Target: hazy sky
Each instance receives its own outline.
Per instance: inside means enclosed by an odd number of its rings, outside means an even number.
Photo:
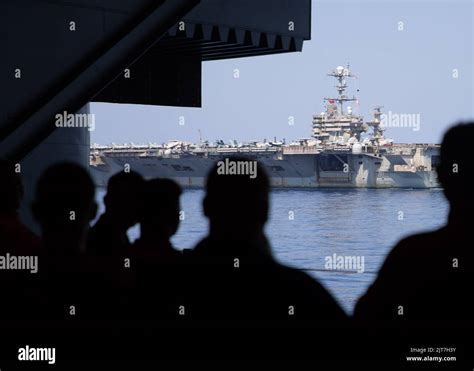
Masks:
[[[438,142],[446,128],[456,120],[474,118],[474,66],[474,0],[416,1],[313,1],[312,13],[312,39],[304,43],[303,52],[206,62],[202,66],[202,108],[191,108],[93,103],[90,111],[96,115],[96,129],[91,134],[91,141],[101,144],[131,142],[138,143],[161,142],[176,139],[198,142],[200,129],[203,138],[212,141],[217,139],[246,141],[276,138],[289,140],[311,136],[311,116],[324,110],[323,96],[334,95],[335,78],[325,76],[331,69],[349,62],[356,79],[348,79],[349,95],[358,92],[360,113],[370,120],[372,108],[376,105],[384,106],[383,111],[401,114],[419,114],[420,130],[416,131],[411,128],[389,128],[385,135],[399,142]],[[239,69],[240,77],[234,78],[234,69]],[[294,126],[288,123],[290,115],[294,117]],[[184,125],[180,125],[180,116],[184,117]],[[452,77],[456,68],[458,77]]]

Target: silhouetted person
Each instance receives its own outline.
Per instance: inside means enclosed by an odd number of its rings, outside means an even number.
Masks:
[[[181,188],[177,183],[169,179],[154,179],[146,182],[143,187],[143,191],[141,195],[143,204],[139,219],[140,223],[140,237],[135,243],[133,247],[140,254],[163,257],[163,259],[176,257],[182,254],[173,248],[170,239],[176,232],[178,228],[180,220],[180,204],[179,200],[181,193]]]
[[[31,250],[35,250],[39,245],[39,240],[37,236],[33,234],[30,230],[21,223],[18,214],[18,210],[23,197],[23,187],[20,174],[16,172],[16,168],[15,164],[6,161],[0,160],[0,251],[1,255],[7,252],[14,253],[25,253]]]
[[[88,251],[92,254],[105,256],[124,251],[130,247],[130,242],[127,235],[127,230],[138,222],[140,202],[139,196],[143,183],[143,178],[137,173],[132,171],[127,173],[122,171],[110,178],[107,188],[107,192],[104,198],[105,211],[89,232]]]
[[[274,319],[278,320],[297,319],[344,319],[345,315],[333,298],[322,286],[304,272],[284,266],[273,258],[269,244],[264,233],[264,226],[268,219],[269,203],[269,179],[260,165],[255,161],[244,158],[232,157],[217,163],[208,175],[205,198],[203,202],[204,215],[209,219],[210,226],[209,235],[197,245],[194,251],[195,264],[193,274],[188,278],[191,284],[192,302],[190,313],[196,319]],[[237,175],[232,171],[232,166],[241,166],[241,174]]]
[[[141,195],[142,201],[140,220],[140,237],[132,246],[131,253],[133,257],[138,284],[139,296],[136,301],[140,315],[160,319],[177,317],[177,309],[182,296],[183,273],[180,266],[182,253],[174,249],[170,240],[178,229],[180,218],[180,203],[181,187],[171,179],[154,179],[145,182]]]
[[[30,272],[37,271],[37,265],[28,257],[39,254],[39,238],[22,224],[18,215],[18,211],[23,195],[23,188],[20,174],[15,171],[19,169],[14,163],[0,160],[0,252],[3,262],[0,272],[0,285],[2,289],[2,299],[0,307],[0,315],[3,319],[8,318],[26,318],[28,313],[27,308],[38,293],[38,289],[35,285],[36,274]],[[11,256],[14,260],[27,258],[33,264],[27,269],[5,269],[4,263],[10,261]],[[34,264],[36,268],[32,269]]]
[[[448,130],[444,137],[441,148],[438,176],[450,205],[450,210],[447,225],[435,231],[414,235],[404,239],[397,244],[387,257],[375,281],[357,304],[354,314],[358,318],[371,320],[384,319],[443,319],[450,320],[474,318],[474,309],[471,293],[474,280],[474,254],[472,243],[472,230],[474,226],[474,197],[472,183],[474,168],[471,151],[474,134],[474,122],[455,126]]]
[[[96,216],[97,206],[94,199],[95,187],[87,171],[78,165],[70,163],[62,163],[48,168],[40,177],[37,184],[35,198],[32,204],[32,212],[41,229],[43,246],[47,254],[51,256],[73,256],[85,253],[89,223]]]
[[[87,318],[99,316],[103,313],[113,312],[115,302],[110,301],[119,290],[106,282],[107,276],[99,262],[85,253],[89,223],[95,218],[97,207],[95,200],[95,186],[88,172],[80,166],[72,163],[61,163],[50,167],[41,176],[37,184],[35,198],[32,204],[32,211],[41,228],[42,234],[42,245],[43,252],[39,259],[39,271],[42,281],[41,285],[42,317],[61,319]]]

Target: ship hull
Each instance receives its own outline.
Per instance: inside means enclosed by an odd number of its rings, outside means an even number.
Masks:
[[[433,153],[424,153],[416,155],[393,154],[385,155],[324,152],[315,154],[306,153],[302,154],[284,154],[280,153],[244,154],[248,158],[257,160],[262,164],[270,178],[272,186],[278,188],[434,188],[439,187],[436,172],[431,161]],[[141,174],[147,179],[158,177],[169,178],[174,180],[183,187],[204,187],[206,177],[213,165],[225,156],[221,154],[201,156],[189,154],[181,154],[174,156],[108,156],[102,157],[102,165],[90,167],[93,178],[98,186],[105,186],[110,176],[124,169],[131,169]],[[415,158],[417,166],[411,164]]]

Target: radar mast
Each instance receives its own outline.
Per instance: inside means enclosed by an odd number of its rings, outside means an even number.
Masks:
[[[338,101],[338,115],[344,115],[344,108],[343,106],[344,102],[355,101],[357,100],[355,96],[351,98],[347,97],[345,93],[348,86],[346,83],[346,78],[351,77],[355,77],[351,72],[349,68],[349,62],[346,67],[339,66],[327,75],[334,77],[338,80],[338,84],[335,86],[338,92],[338,97],[336,98],[325,97],[324,100],[327,101]]]

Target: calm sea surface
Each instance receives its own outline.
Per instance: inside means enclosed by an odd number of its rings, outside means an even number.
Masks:
[[[365,291],[374,279],[386,255],[398,240],[412,233],[434,229],[442,225],[446,221],[448,206],[441,190],[405,190],[375,189],[319,190],[274,190],[271,195],[270,219],[267,225],[266,230],[274,252],[279,261],[291,266],[306,270],[329,290],[350,315],[357,300]],[[184,190],[181,201],[185,217],[172,241],[177,248],[192,248],[206,233],[208,224],[201,207],[204,191],[198,189]],[[326,258],[334,255],[364,257],[364,273],[353,273],[325,269]],[[104,194],[104,189],[98,189],[97,196],[101,213],[103,209],[102,199]],[[128,233],[133,241],[139,235],[139,227],[134,227]]]

